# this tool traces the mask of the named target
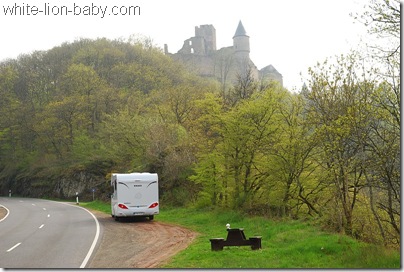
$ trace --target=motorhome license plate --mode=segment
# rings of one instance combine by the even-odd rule
[[[143,215],[145,213],[141,212],[135,212],[132,214],[137,215]]]

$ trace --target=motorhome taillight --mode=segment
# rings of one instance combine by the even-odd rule
[[[149,207],[150,208],[154,208],[158,206],[158,202],[156,202],[152,203]]]
[[[122,209],[128,209],[128,207],[126,205],[122,204],[118,204],[118,207]]]

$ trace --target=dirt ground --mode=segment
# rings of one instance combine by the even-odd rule
[[[96,216],[100,224],[101,232],[101,238],[95,251],[86,268],[156,268],[168,261],[173,255],[186,248],[196,237],[198,234],[187,229],[174,225],[158,222],[158,214],[152,222],[147,219],[143,219],[115,221],[110,215],[92,210],[91,212]],[[0,220],[5,216],[7,212],[4,208],[0,207]]]
[[[163,223],[158,221],[158,214],[152,222],[147,219],[126,220],[117,222],[109,215],[96,211],[92,211],[99,221],[102,233],[102,237],[98,247],[86,268],[156,268],[168,261],[173,255],[186,248],[196,237],[198,234],[187,229],[174,225]]]
[[[4,217],[6,216],[7,212],[7,210],[0,206],[0,220]]]

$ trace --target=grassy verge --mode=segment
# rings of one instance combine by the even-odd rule
[[[99,201],[95,200],[97,201],[87,202],[80,203],[80,205],[86,208],[97,210],[108,214],[111,214],[111,207],[110,203],[106,203],[101,201]]]
[[[238,213],[229,211],[223,212],[204,210],[196,210],[188,208],[165,208],[160,210],[160,215],[156,216],[155,220],[178,224],[197,231],[200,235],[187,249],[174,256],[169,263],[162,268],[397,268],[401,268],[400,252],[386,249],[386,248],[359,242],[344,235],[324,233],[308,222],[293,221],[289,220],[279,221],[268,220],[261,217],[247,218],[242,216]],[[225,226],[229,222],[232,228],[243,228],[247,238],[256,235],[262,236],[262,249],[253,251],[248,246],[240,247],[225,247],[223,251],[211,251],[209,239],[219,237],[226,238],[227,232]],[[82,206],[110,213],[110,205],[100,202],[82,203]]]

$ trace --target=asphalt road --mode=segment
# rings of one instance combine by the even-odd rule
[[[84,268],[89,260],[97,243],[99,237],[100,229],[98,221],[93,214],[77,205],[38,199],[0,197],[0,205],[8,210],[7,216],[0,220],[0,267],[5,268]]]

